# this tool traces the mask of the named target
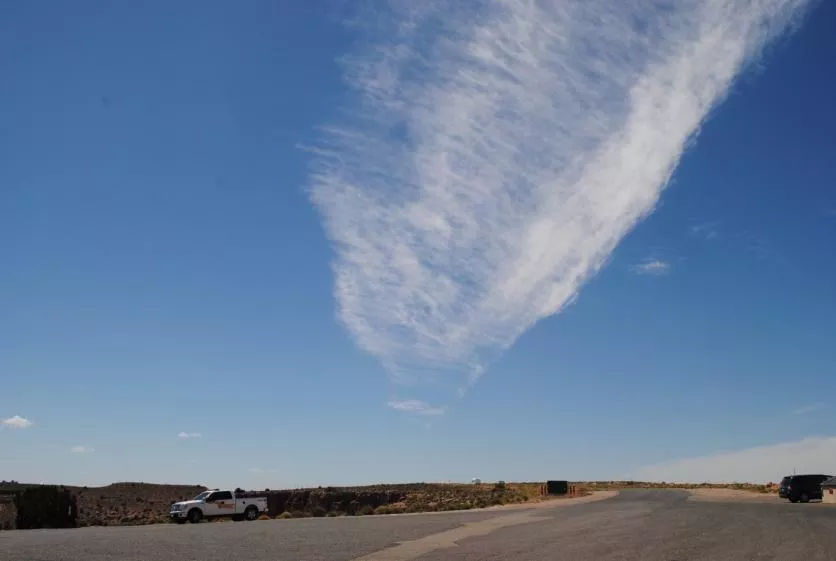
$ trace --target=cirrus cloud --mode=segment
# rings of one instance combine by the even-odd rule
[[[815,412],[820,410],[824,408],[824,403],[813,403],[811,404],[803,405],[796,408],[790,412],[794,415],[803,415]]]
[[[70,449],[70,453],[81,454],[91,453],[95,451],[93,448],[79,445],[78,446],[74,446]]]
[[[396,381],[415,387],[448,383],[460,390],[475,382],[488,364],[538,320],[559,312],[576,297],[584,282],[600,270],[623,237],[653,210],[688,144],[747,63],[804,10],[807,0],[684,0],[673,3],[597,0],[573,2],[551,1],[474,0],[467,2],[393,2],[374,18],[356,18],[366,40],[344,59],[346,79],[358,95],[343,123],[325,128],[322,142],[311,149],[310,193],[336,250],[334,290],[340,319],[360,347],[378,358]],[[644,263],[646,273],[668,271],[666,263]]]
[[[644,262],[633,266],[631,269],[636,274],[661,276],[667,274],[670,270],[670,264],[664,261],[658,260],[648,260]]]
[[[437,416],[444,415],[446,409],[442,407],[432,407],[429,403],[419,400],[414,399],[400,400],[395,400],[388,401],[387,406],[391,409],[398,411],[428,416]]]

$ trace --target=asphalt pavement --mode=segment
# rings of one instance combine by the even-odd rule
[[[574,504],[562,500],[542,507],[409,515],[333,518],[148,526],[0,532],[0,561],[168,561],[239,561],[408,561],[475,560],[510,561],[579,560],[707,561],[742,560],[751,561],[836,561],[836,507],[819,504],[716,502],[689,501],[687,492],[664,490],[632,490],[604,500]]]

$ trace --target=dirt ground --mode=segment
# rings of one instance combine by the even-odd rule
[[[770,493],[761,493],[743,490],[719,488],[703,488],[701,489],[692,489],[688,490],[691,496],[688,500],[696,501],[719,502],[743,502],[772,503],[782,501],[776,494]]]

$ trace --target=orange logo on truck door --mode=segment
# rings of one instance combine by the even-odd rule
[[[220,502],[218,503],[217,504],[218,508],[223,509],[233,509],[235,504],[231,503]]]

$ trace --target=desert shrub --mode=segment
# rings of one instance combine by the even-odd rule
[[[262,514],[259,518],[259,520],[270,520],[270,517],[266,514]]]
[[[494,489],[497,490],[504,490],[506,489],[506,485],[505,481],[499,481],[495,484]]]
[[[388,505],[383,505],[375,510],[376,514],[401,514],[407,511],[407,507],[402,504],[390,504]]]
[[[326,517],[336,517],[340,514],[334,511],[330,511],[326,513]]]
[[[462,503],[456,502],[450,502],[442,506],[442,510],[448,511],[463,510],[470,507],[466,507],[461,504]]]
[[[283,512],[275,517],[275,519],[289,519],[293,518],[293,515],[289,512]]]
[[[313,508],[311,513],[313,517],[325,517],[327,513],[325,508],[324,508],[320,506],[317,506]]]
[[[293,518],[306,518],[311,517],[311,514],[306,512],[302,510],[295,510],[291,513]]]
[[[369,505],[363,505],[357,512],[358,515],[371,515],[375,513],[375,509]]]

